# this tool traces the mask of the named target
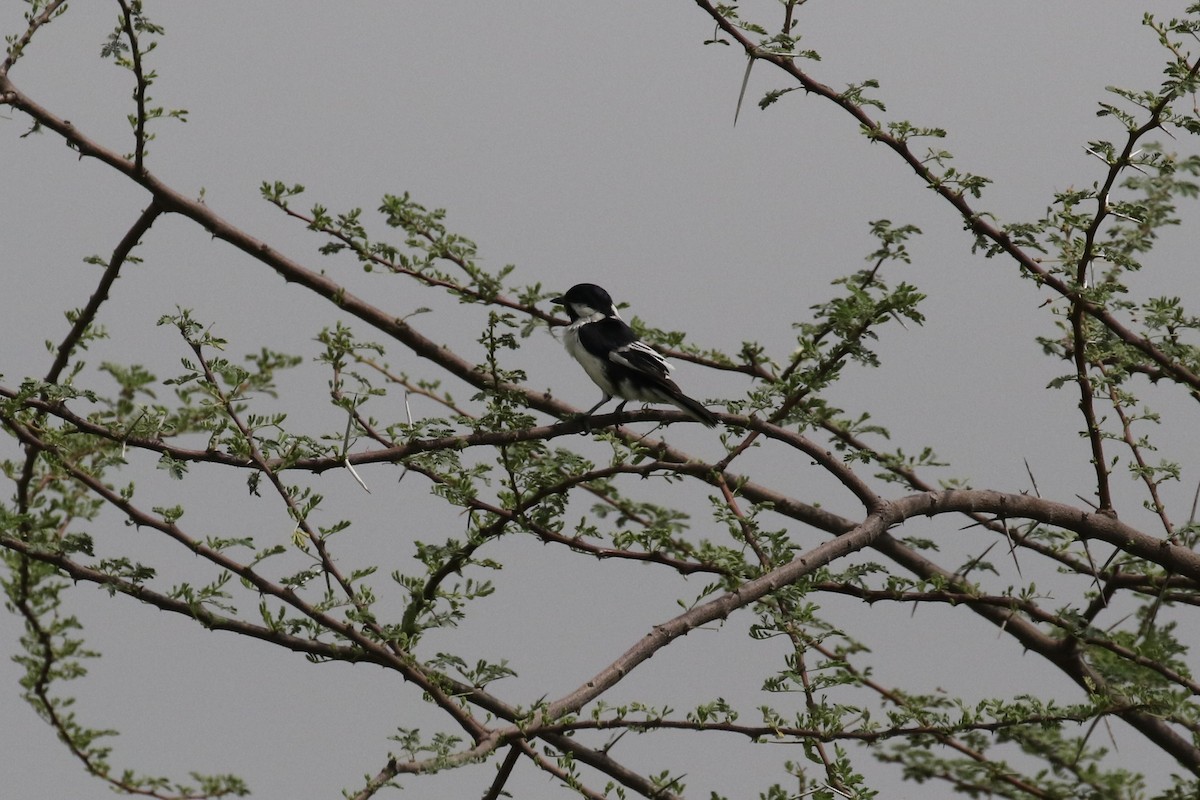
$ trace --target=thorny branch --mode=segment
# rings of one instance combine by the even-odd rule
[[[1036,623],[1066,624],[1030,602],[1015,604],[976,594],[970,586],[891,537],[887,531],[907,519],[961,513],[995,528],[994,517],[1030,519],[1105,542],[1174,574],[1160,581],[1163,591],[1172,580],[1200,581],[1200,560],[1190,548],[1152,537],[1113,518],[1094,411],[1084,410],[1098,471],[1099,514],[1029,496],[965,490],[924,491],[889,501],[882,498],[851,469],[818,444],[772,423],[786,415],[787,407],[767,421],[722,413],[725,424],[749,432],[741,447],[716,464],[707,464],[664,442],[641,441],[653,457],[639,465],[597,469],[526,496],[519,508],[504,508],[478,499],[474,508],[496,516],[488,536],[518,524],[546,540],[601,557],[641,558],[681,572],[710,570],[710,566],[678,558],[601,548],[529,523],[521,514],[551,496],[614,475],[645,475],[661,470],[694,477],[714,487],[738,521],[764,572],[729,592],[658,626],[588,682],[525,717],[478,687],[465,686],[418,666],[376,625],[362,630],[315,609],[287,589],[187,535],[178,526],[144,512],[57,450],[39,430],[45,419],[56,418],[82,433],[179,459],[259,470],[266,475],[317,547],[323,568],[352,600],[355,594],[314,531],[306,527],[273,463],[254,447],[254,435],[225,396],[220,398],[226,414],[252,449],[248,458],[217,451],[181,449],[162,440],[124,436],[41,397],[23,401],[41,420],[32,425],[5,414],[3,424],[26,447],[25,471],[17,484],[19,501],[27,509],[35,459],[52,452],[67,475],[138,524],[156,530],[351,643],[336,646],[229,619],[29,545],[18,537],[0,535],[0,545],[27,558],[52,564],[75,579],[94,582],[213,627],[242,633],[321,657],[370,660],[399,671],[437,701],[473,739],[472,747],[436,761],[390,762],[357,796],[368,797],[397,775],[473,761],[507,745],[566,782],[569,777],[528,745],[536,737],[645,795],[673,797],[600,751],[590,750],[567,735],[593,723],[566,725],[559,720],[584,708],[671,641],[705,623],[724,618],[852,552],[872,546],[923,579],[940,581],[944,591],[886,596],[838,584],[817,584],[818,590],[854,593],[869,602],[884,600],[962,602],[1091,691],[1102,692],[1105,684],[1074,646],[1075,641],[1101,647],[1194,692],[1194,681],[1101,637],[1056,638],[1046,634]],[[63,4],[47,4],[0,66],[0,99],[62,136],[84,156],[97,158],[150,192],[150,204],[117,247],[89,303],[59,346],[45,382],[56,383],[131,251],[161,213],[181,214],[265,265],[371,325],[474,388],[511,393],[532,408],[555,417],[569,417],[575,410],[537,391],[492,380],[485,371],[422,335],[417,329],[345,291],[337,282],[288,258],[165,184],[144,168],[144,78],[136,58],[138,121],[134,163],[97,143],[20,92],[7,76],[10,67],[34,34]],[[805,89],[837,103],[901,158],[960,213],[973,233],[991,242],[1071,303],[1074,353],[1082,398],[1092,398],[1085,350],[1087,321],[1102,325],[1154,362],[1165,376],[1200,391],[1200,378],[1085,297],[1083,277],[1092,249],[1081,260],[1075,286],[1062,282],[970,206],[965,198],[850,99],[813,80],[787,56],[762,52],[711,4],[697,0],[729,36],[738,40],[752,59],[767,60],[795,77]],[[759,437],[786,444],[835,476],[864,510],[861,522],[843,518],[726,471],[732,460]],[[553,439],[584,430],[582,421],[569,420],[518,431],[482,432],[434,440],[394,442],[371,430],[380,449],[348,455],[350,464],[401,462],[417,453]],[[739,498],[771,507],[780,514],[835,535],[786,564],[771,563],[745,520]],[[1114,693],[1112,709],[1194,771],[1200,771],[1198,751],[1161,719]],[[644,421],[682,421],[677,411],[643,411],[597,418],[591,425]],[[316,473],[343,465],[342,455],[313,455],[288,467]],[[507,728],[487,728],[460,700],[508,722]],[[1131,133],[1123,164],[1139,136],[1160,125],[1166,97],[1143,130]],[[431,576],[427,595],[473,552],[464,549],[459,563]],[[500,302],[554,325],[555,318],[516,301]],[[1107,210],[1103,201],[1088,238],[1090,246]],[[798,633],[789,631],[798,658],[808,645]],[[758,364],[738,370],[762,379],[771,377]],[[134,39],[129,7],[121,0],[129,36]],[[788,2],[784,30],[790,30],[794,2]],[[212,387],[219,384],[197,349]],[[1115,573],[1105,577],[1114,587],[1120,578],[1140,580]],[[895,735],[946,732],[914,728]],[[822,749],[821,758],[832,780],[831,760]],[[4,388],[0,395],[13,400],[20,393]],[[633,442],[634,434],[618,428],[617,435]],[[461,294],[462,285],[436,283]],[[434,472],[414,468],[436,483]]]

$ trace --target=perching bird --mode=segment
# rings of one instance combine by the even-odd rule
[[[619,413],[629,400],[635,400],[673,404],[694,419],[710,427],[717,425],[718,419],[699,402],[685,395],[670,377],[671,365],[654,349],[639,339],[637,335],[620,317],[610,295],[602,288],[593,284],[584,283],[576,285],[552,302],[563,305],[571,320],[564,337],[566,349],[583,367],[588,376],[602,389],[603,398],[587,412],[588,416],[616,396],[623,400],[615,409]]]

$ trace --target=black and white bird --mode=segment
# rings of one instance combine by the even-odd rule
[[[706,407],[684,394],[670,376],[671,366],[657,351],[639,339],[633,329],[622,320],[608,292],[594,284],[585,283],[575,285],[560,297],[553,298],[552,302],[564,306],[571,321],[566,330],[564,341],[567,352],[580,363],[588,375],[602,390],[603,398],[587,412],[588,416],[616,396],[622,399],[615,411],[620,412],[629,400],[673,404],[694,419],[710,427],[716,426],[718,420]]]

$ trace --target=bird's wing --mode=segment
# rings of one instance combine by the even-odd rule
[[[634,331],[620,319],[609,317],[580,327],[578,331],[580,343],[590,353],[601,359],[606,359],[657,381],[668,379],[672,367],[657,351],[639,339]]]
[[[635,341],[611,351],[610,358],[615,362],[641,373],[660,380],[668,379],[672,367],[659,353],[642,341]]]

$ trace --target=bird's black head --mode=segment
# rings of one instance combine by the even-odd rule
[[[574,286],[561,296],[551,299],[554,303],[563,305],[572,321],[582,318],[591,317],[598,313],[605,316],[619,317],[612,299],[606,290],[594,284],[582,283]]]

